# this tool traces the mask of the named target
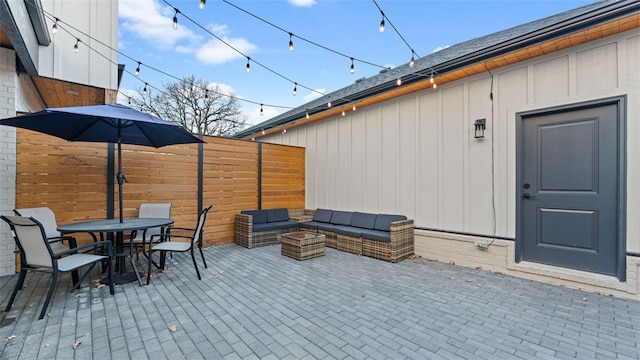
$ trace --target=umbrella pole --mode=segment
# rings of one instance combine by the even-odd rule
[[[126,180],[125,176],[122,171],[122,167],[121,142],[121,133],[120,126],[118,126],[118,170],[117,177],[119,192],[119,222],[122,223],[123,221],[123,192],[122,188],[123,184]]]

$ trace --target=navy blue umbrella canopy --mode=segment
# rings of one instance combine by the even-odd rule
[[[38,112],[16,117],[0,120],[0,124],[32,130],[61,138],[70,141],[102,142],[118,144],[118,175],[120,210],[120,219],[122,222],[122,185],[126,178],[122,172],[121,151],[121,144],[126,144],[159,147],[169,145],[195,143],[204,143],[202,141],[176,123],[164,120],[128,107],[123,105],[115,104],[108,104],[104,105],[54,108],[48,108]]]
[[[105,105],[54,108],[50,108],[34,113],[7,119],[0,120],[0,125],[6,125],[28,129],[58,137],[66,140],[73,141],[116,143],[157,147],[176,144],[196,143],[201,141],[176,123],[164,120],[123,105],[115,104]]]

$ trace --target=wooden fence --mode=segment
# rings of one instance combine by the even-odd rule
[[[124,217],[136,217],[140,202],[172,202],[171,215],[177,226],[194,226],[200,206],[213,205],[206,222],[204,237],[206,246],[234,242],[234,215],[245,209],[285,207],[292,209],[303,209],[305,205],[305,148],[205,136],[205,144],[172,145],[157,149],[150,147],[122,145],[123,172],[128,182],[123,185]],[[50,136],[18,128],[16,171],[16,208],[48,206],[55,212],[59,225],[84,220],[118,217],[118,185],[114,184],[117,160],[113,145],[101,143],[69,142]],[[80,242],[90,241],[90,237],[81,237]]]

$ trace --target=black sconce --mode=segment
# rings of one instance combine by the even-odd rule
[[[486,128],[486,119],[482,118],[484,119],[478,119],[474,121],[475,133],[474,138],[484,138],[484,132]]]

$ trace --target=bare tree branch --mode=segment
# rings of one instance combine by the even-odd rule
[[[132,105],[139,110],[149,113],[166,120],[178,123],[187,130],[198,134],[219,136],[230,135],[245,128],[247,122],[246,115],[242,114],[241,108],[236,97],[223,95],[218,85],[212,86],[196,78],[192,75],[180,81],[164,84],[164,90],[160,92],[148,91],[146,95],[140,90],[138,99],[132,98]]]

